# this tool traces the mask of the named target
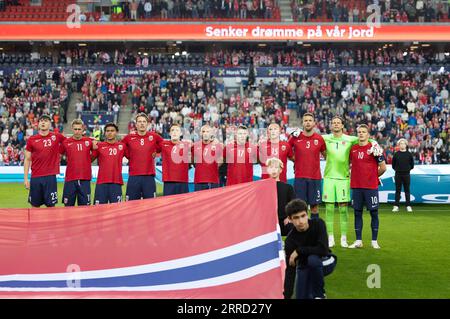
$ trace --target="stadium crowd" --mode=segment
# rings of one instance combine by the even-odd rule
[[[302,75],[294,75],[286,82],[277,79],[265,85],[262,81],[254,87],[246,89],[243,96],[234,93],[229,96],[223,96],[223,90],[209,90],[209,84],[203,84],[208,87],[205,91],[198,86],[199,77],[186,81],[187,85],[180,91],[171,89],[165,82],[176,83],[180,81],[179,76],[172,77],[162,77],[156,72],[153,76],[153,92],[147,96],[145,90],[139,90],[140,96],[134,96],[135,101],[142,101],[136,110],[150,113],[156,131],[167,137],[167,130],[174,121],[181,124],[186,128],[192,130],[196,121],[201,120],[224,130],[230,125],[244,124],[251,129],[255,138],[272,122],[279,123],[285,131],[289,122],[289,108],[296,107],[297,117],[309,112],[316,114],[318,129],[322,134],[330,131],[328,125],[332,116],[337,114],[345,117],[347,131],[351,134],[355,134],[356,125],[364,123],[369,125],[372,134],[386,150],[387,163],[391,163],[397,141],[402,137],[410,141],[409,147],[417,163],[427,164],[438,163],[448,163],[449,138],[449,74],[430,74],[426,72],[385,74],[374,70],[366,75],[354,75],[325,72],[316,77],[309,77]],[[159,93],[158,87],[162,89],[167,87],[167,95]],[[149,78],[143,81],[148,85]],[[159,105],[153,101],[160,101]]]
[[[88,12],[82,14],[81,21],[118,21],[122,20],[131,21],[140,21],[150,19],[237,19],[243,20],[248,19],[272,19],[277,17],[278,8],[277,1],[271,0],[192,0],[185,1],[177,0],[127,0],[123,1],[113,0],[110,10],[112,13],[108,17],[102,10],[102,13],[95,13],[94,2],[88,8]]]
[[[0,165],[23,165],[24,155],[24,147],[28,138],[37,133],[37,119],[43,114],[49,114],[53,120],[55,132],[63,132],[63,124],[67,121],[66,116],[69,103],[71,86],[68,85],[67,81],[72,79],[62,72],[54,72],[52,76],[48,76],[45,72],[37,72],[21,70],[16,73],[0,77]]]
[[[382,23],[398,23],[417,22],[421,23],[428,22],[446,22],[450,17],[450,6],[447,0],[363,0],[354,0],[350,1],[340,0],[292,0],[291,5],[294,21],[302,22],[321,21],[346,22],[365,22],[374,11],[367,12],[366,8],[371,4],[375,4],[379,5]]]
[[[293,73],[289,80],[277,79],[265,83],[261,81],[240,91],[228,92],[222,80],[213,78],[209,74],[193,76],[188,75],[154,71],[138,77],[121,77],[97,72],[85,73],[74,81],[69,74],[54,73],[49,79],[44,72],[19,72],[11,76],[4,76],[0,83],[0,105],[1,165],[21,164],[23,147],[28,137],[36,132],[36,117],[44,113],[52,115],[55,130],[62,131],[71,89],[81,92],[83,97],[77,104],[77,114],[87,111],[118,111],[122,105],[132,105],[134,114],[145,111],[150,117],[150,128],[168,139],[168,130],[173,123],[178,123],[190,132],[206,123],[225,132],[229,126],[244,125],[249,127],[252,140],[256,141],[261,133],[272,122],[280,123],[284,133],[288,127],[290,112],[296,112],[298,117],[307,112],[315,113],[317,121],[317,130],[323,133],[329,132],[328,124],[334,114],[345,116],[347,133],[355,134],[355,127],[363,122],[369,125],[371,135],[384,147],[388,164],[392,159],[392,154],[399,138],[406,138],[416,162],[422,164],[447,163],[450,143],[449,116],[449,103],[450,79],[448,74],[443,73],[415,72],[405,73],[372,71],[366,75],[339,73],[324,71],[316,77]],[[130,122],[129,131],[135,130],[135,122]]]
[[[449,74],[431,74],[427,72],[415,72],[405,73],[372,71],[366,75],[352,75],[327,72],[313,79],[302,79],[302,76],[292,77],[288,85],[289,100],[294,101],[298,107],[297,111],[299,115],[309,112],[314,112],[319,122],[318,127],[323,134],[328,130],[328,124],[334,114],[344,116],[348,133],[355,134],[355,129],[358,124],[364,123],[369,126],[371,135],[385,148],[387,163],[391,163],[393,154],[397,141],[401,138],[406,138],[409,142],[409,149],[414,156],[417,163],[423,164],[448,163],[448,155],[450,143],[449,92]]]
[[[218,66],[224,66],[226,67],[248,65],[252,63],[255,67],[262,66],[292,66],[296,67],[311,66],[352,66],[359,65],[382,66],[411,65],[436,64],[444,63],[450,58],[443,52],[424,49],[407,52],[401,49],[395,49],[386,47],[386,49],[353,49],[349,48],[335,49],[306,49],[304,48],[271,52],[265,51],[235,51],[219,50],[205,54],[204,61],[205,65]]]
[[[123,51],[117,50],[113,52],[99,51],[95,52],[84,49],[70,49],[62,51],[58,59],[59,64],[70,66],[97,65],[111,65],[145,67],[160,64],[179,64],[195,66],[212,66],[231,67],[248,66],[252,64],[256,67],[263,66],[288,66],[292,67],[315,66],[385,66],[437,64],[442,64],[450,62],[450,56],[447,51],[423,47],[411,50],[389,47],[384,48],[354,48],[331,49],[302,48],[286,50],[247,50],[217,50],[203,54],[177,55],[150,55],[144,52]],[[0,64],[5,58],[0,57]]]

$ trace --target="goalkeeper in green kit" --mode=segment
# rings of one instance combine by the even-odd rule
[[[338,203],[338,207],[340,216],[341,243],[341,247],[348,247],[347,239],[348,217],[348,204],[351,200],[350,193],[349,155],[352,146],[358,143],[358,138],[355,136],[350,136],[343,133],[344,125],[344,121],[342,117],[338,116],[334,116],[331,123],[331,128],[332,134],[323,135],[326,145],[326,164],[323,181],[323,194],[322,199],[325,203],[326,211],[326,224],[328,232],[329,247],[335,246],[334,233],[334,219],[335,203]],[[374,145],[372,151],[377,154],[382,153],[382,148],[372,139]]]

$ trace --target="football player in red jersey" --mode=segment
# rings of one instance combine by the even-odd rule
[[[129,134],[123,138],[121,142],[125,144],[127,148],[127,152],[126,156],[129,160],[129,176],[126,193],[126,200],[135,200],[143,198],[156,198],[155,169],[154,157],[160,152],[160,145],[163,140],[157,133],[152,132],[148,132],[148,118],[145,113],[141,113],[136,116],[136,133]]]
[[[100,204],[122,202],[122,187],[123,183],[122,172],[122,162],[126,152],[126,145],[121,142],[118,142],[116,138],[118,131],[117,125],[113,123],[109,123],[104,126],[106,140],[105,142],[101,142],[94,146],[93,159],[98,158],[98,165],[99,167],[94,199],[95,204]]]
[[[97,144],[97,141],[83,136],[84,129],[84,122],[80,119],[73,120],[71,125],[73,132],[73,136],[64,140],[61,146],[61,154],[66,154],[67,164],[63,194],[63,202],[65,206],[75,206],[76,201],[79,206],[84,205],[90,205],[90,201],[91,189],[90,185],[92,176],[91,169],[91,156],[93,152],[93,146]]]
[[[173,124],[170,129],[169,133],[171,138],[170,140],[164,140],[161,142],[162,170],[164,186],[163,191],[164,196],[169,195],[181,194],[189,192],[188,183],[189,182],[188,175],[190,160],[191,159],[190,152],[192,146],[190,142],[181,140],[182,136],[181,127],[177,124]]]
[[[314,132],[315,124],[315,119],[313,114],[309,113],[305,113],[302,118],[303,130],[297,137],[293,136],[289,139],[289,145],[293,147],[295,160],[294,165],[295,178],[294,187],[297,198],[304,200],[310,205],[311,213],[311,218],[319,218],[318,206],[321,202],[321,180],[322,178],[320,168],[320,155],[325,153],[326,149],[325,141],[320,134]]]
[[[236,142],[226,145],[224,152],[224,157],[226,158],[227,168],[227,182],[226,186],[249,182],[253,181],[253,166],[257,161],[257,152],[258,150],[256,145],[252,145],[248,140],[249,133],[247,127],[240,125],[236,132]]]
[[[361,124],[357,129],[359,143],[352,147],[349,155],[351,164],[351,177],[350,186],[352,190],[352,198],[355,217],[355,223],[356,241],[348,248],[360,248],[363,246],[362,239],[362,231],[363,221],[362,216],[364,203],[370,212],[371,218],[372,240],[371,244],[374,249],[381,249],[377,240],[378,236],[379,220],[378,215],[379,199],[378,192],[379,178],[386,170],[386,166],[384,156],[377,153],[373,144],[369,140],[369,129],[367,125]]]
[[[219,166],[222,160],[223,148],[222,144],[216,142],[213,134],[212,133],[212,128],[208,125],[203,125],[200,133],[201,137],[201,141],[195,142],[192,148],[193,162],[195,165],[195,170],[194,181],[195,191],[217,188],[219,187]]]
[[[52,121],[49,115],[45,115],[40,116],[38,124],[39,130],[38,134],[29,138],[26,145],[24,165],[24,182],[25,188],[30,190],[28,200],[33,207],[39,207],[44,204],[48,207],[54,207],[58,200],[56,175],[60,173],[60,147],[65,138],[62,134],[51,132],[50,129]],[[29,167],[31,166],[31,180],[28,179]]]

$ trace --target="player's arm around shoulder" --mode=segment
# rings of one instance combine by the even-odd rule
[[[67,138],[62,134],[60,133],[56,133],[57,138],[60,144],[61,143]]]
[[[354,152],[358,147],[358,145],[352,145],[352,146],[349,153],[349,162],[351,165],[352,159],[353,150]]]
[[[66,152],[66,143],[67,139],[63,141],[62,141],[59,146],[58,152],[62,155],[64,155]]]
[[[378,177],[379,177],[385,173],[387,169],[387,168],[384,156],[382,155],[376,157],[378,164]]]
[[[331,134],[325,134],[321,135],[321,136],[325,142],[329,142],[333,135]]]
[[[99,145],[100,143],[95,139],[93,139],[92,144],[91,163],[92,162],[98,157],[99,153]]]
[[[29,150],[25,150],[24,169],[24,185],[26,189],[29,189],[30,187],[30,183],[28,178],[28,174],[31,163],[31,153]]]
[[[125,156],[128,160],[130,158],[129,149],[129,135],[125,135],[127,136],[124,136],[120,142],[121,143],[123,144],[124,148],[124,158]]]
[[[359,140],[357,136],[349,135],[346,134],[346,136],[348,140],[352,146],[358,144],[359,142]]]
[[[317,136],[319,140],[321,145],[320,150],[321,155],[326,159],[326,153],[327,147],[326,142],[323,135],[317,134]]]

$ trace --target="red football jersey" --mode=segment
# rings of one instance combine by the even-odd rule
[[[30,137],[27,142],[26,147],[27,151],[31,152],[31,177],[37,177],[55,175],[60,174],[60,150],[61,144],[66,138],[60,133],[49,132],[48,136],[43,136],[39,134]]]
[[[224,157],[226,158],[227,168],[227,186],[243,183],[249,182],[253,181],[253,164],[257,162],[257,153],[258,151],[257,146],[247,143],[244,145],[237,145],[237,143],[226,145],[224,152]]]
[[[129,176],[146,175],[155,175],[155,164],[153,154],[160,152],[160,144],[163,140],[162,137],[155,133],[151,132],[147,132],[143,137],[137,134],[129,134],[123,138],[121,142],[127,146],[127,152],[125,155],[129,160]]]
[[[65,177],[65,182],[76,180],[91,180],[92,176],[91,169],[91,156],[93,144],[91,139],[87,137],[82,137],[79,141],[71,137],[64,140],[61,146],[61,153],[66,155],[67,161],[67,165]]]
[[[372,146],[373,145],[369,142],[367,145],[363,146],[358,145],[354,145],[351,149],[350,153],[351,171],[351,188],[378,189],[378,164],[384,161],[384,156],[375,156],[368,153]]]
[[[305,178],[317,180],[321,180],[320,161],[320,153],[326,150],[326,145],[323,137],[319,134],[315,133],[311,136],[307,136],[302,133],[297,137],[292,137],[289,139],[289,143],[294,149],[295,160],[294,164],[295,178]]]
[[[116,142],[112,144],[105,142],[99,142],[98,145],[98,149],[93,151],[93,158],[98,158],[98,164],[99,168],[97,180],[97,184],[101,184],[110,183],[119,184],[123,185],[122,172],[122,162],[125,155],[126,150],[126,146],[121,142]]]
[[[273,143],[269,141],[262,143],[259,148],[259,161],[261,165],[262,173],[261,179],[266,179],[270,177],[267,173],[267,168],[265,164],[268,158],[276,158],[280,159],[283,163],[284,167],[280,175],[280,181],[287,183],[287,159],[293,157],[293,153],[292,148],[288,142],[282,141],[278,143]]]
[[[185,142],[174,143],[169,140],[163,140],[161,143],[162,164],[163,182],[189,182],[188,175],[190,159],[190,147],[189,143]]]
[[[194,143],[192,150],[193,158],[195,165],[194,183],[219,183],[219,167],[218,163],[221,159],[223,154],[223,148],[222,144],[216,143],[217,144],[210,143],[206,144],[201,141]]]

